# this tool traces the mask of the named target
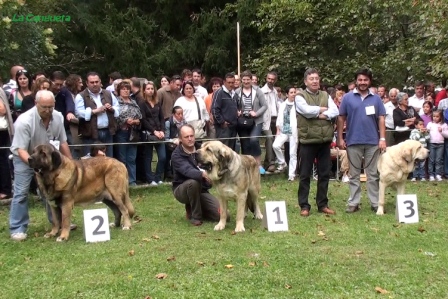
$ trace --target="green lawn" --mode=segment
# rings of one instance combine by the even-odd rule
[[[85,243],[83,230],[82,207],[75,207],[73,222],[80,226],[66,243],[56,243],[54,239],[43,239],[44,232],[49,229],[43,206],[34,199],[30,204],[31,222],[27,241],[17,243],[9,239],[7,207],[0,207],[0,270],[2,284],[0,298],[246,298],[447,298],[447,253],[448,203],[445,197],[448,182],[434,183],[425,182],[408,183],[408,193],[418,193],[420,218],[420,224],[398,224],[395,219],[394,192],[388,191],[387,215],[380,217],[371,212],[364,190],[363,197],[364,208],[356,214],[344,213],[348,190],[348,185],[332,181],[329,191],[330,205],[338,214],[330,217],[317,213],[313,199],[311,214],[309,218],[300,218],[297,200],[298,181],[289,184],[284,176],[274,175],[262,179],[261,203],[268,200],[286,200],[290,232],[269,233],[261,227],[261,221],[249,218],[245,220],[246,232],[234,235],[235,203],[229,204],[232,218],[225,231],[213,232],[214,223],[206,223],[200,227],[193,227],[186,221],[183,206],[174,199],[169,185],[143,189],[132,189],[131,196],[141,222],[135,223],[131,231],[111,230],[111,241],[100,243]],[[383,295],[374,290],[378,286],[389,293]],[[310,198],[314,198],[316,186],[314,181]],[[167,274],[166,279],[157,279],[156,274]],[[103,206],[94,205],[90,208],[98,208]]]

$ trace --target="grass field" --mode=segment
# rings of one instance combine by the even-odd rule
[[[297,200],[298,181],[291,183],[279,175],[262,178],[261,202],[269,200],[286,200],[290,232],[270,233],[261,227],[261,221],[249,218],[245,220],[246,233],[232,234],[235,224],[235,204],[230,204],[232,219],[224,231],[213,232],[214,223],[206,223],[200,227],[193,227],[186,221],[183,206],[174,199],[169,185],[143,189],[132,189],[131,194],[140,222],[135,223],[131,231],[111,230],[111,241],[99,243],[85,243],[83,230],[82,207],[75,208],[73,221],[79,225],[79,229],[71,233],[69,242],[57,244],[54,239],[46,239],[42,237],[49,228],[42,203],[34,200],[30,204],[31,222],[26,241],[17,243],[9,239],[7,207],[0,207],[0,262],[1,284],[0,298],[252,298],[447,298],[447,252],[448,204],[445,196],[448,182],[432,183],[426,182],[408,183],[407,193],[418,193],[420,224],[398,224],[395,219],[395,193],[390,191],[387,197],[386,215],[378,217],[371,210],[363,190],[363,210],[354,214],[344,213],[348,190],[348,185],[332,181],[329,191],[330,205],[338,214],[330,217],[317,213],[314,200],[310,200],[313,208],[309,218],[300,218]],[[313,181],[310,199],[314,198],[316,185]],[[167,274],[163,280],[155,277],[160,273]],[[103,206],[94,205],[90,208],[98,208]]]

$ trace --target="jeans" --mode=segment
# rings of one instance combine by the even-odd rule
[[[149,143],[145,145],[145,167],[146,179],[149,184],[153,181],[157,182],[161,181],[164,170],[166,158],[166,151],[164,143]],[[154,174],[152,171],[152,165],[153,149],[155,146],[157,153],[157,159],[158,159],[156,167],[156,171]]]
[[[98,129],[98,138],[99,139],[95,140],[91,138],[83,138],[83,143],[86,144],[92,144],[96,141],[99,141],[103,143],[112,144],[113,142],[113,137],[110,133],[109,129]],[[113,145],[107,145],[106,148],[106,156],[111,157],[113,157]],[[90,147],[84,147],[84,155],[86,155],[91,152],[90,151]]]
[[[116,154],[119,161],[123,163],[126,167],[128,172],[129,182],[130,186],[136,184],[136,164],[137,148],[137,144],[116,144]],[[130,130],[118,130],[115,136],[116,143],[124,143],[129,142]]]
[[[310,178],[312,174],[312,170],[315,158],[317,163],[318,180],[317,187],[316,200],[318,211],[328,207],[328,197],[327,197],[330,174],[331,167],[330,146],[330,142],[324,142],[326,143],[312,144],[301,144],[300,157],[300,164],[299,168],[300,174],[298,194],[298,198],[299,204],[302,210],[310,210],[311,207],[308,201],[310,186]]]
[[[347,147],[347,157],[350,162],[349,173],[350,178],[349,185],[350,196],[348,200],[348,206],[355,206],[359,205],[361,198],[361,193],[360,176],[362,165],[362,159],[364,156],[364,165],[367,177],[367,193],[372,207],[378,207],[379,187],[379,176],[377,167],[377,163],[379,156],[378,145],[370,145],[358,144]]]
[[[245,155],[251,155],[254,157],[259,157],[261,154],[261,150],[259,142],[259,136],[261,135],[262,127],[263,123],[256,125],[255,124],[250,128],[238,128],[238,134],[240,138],[241,148],[242,149],[241,153]]]
[[[434,177],[438,175],[442,176],[443,172],[443,163],[444,149],[444,145],[442,144],[430,143],[429,163],[428,168],[429,175]]]
[[[416,160],[415,163],[415,167],[413,173],[413,178],[419,179],[424,178],[425,178],[425,160]]]

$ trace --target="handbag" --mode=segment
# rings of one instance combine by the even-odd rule
[[[244,116],[239,116],[237,120],[237,126],[241,128],[252,128],[254,126],[255,122],[253,118],[246,117]]]
[[[187,122],[189,124],[194,128],[195,132],[195,138],[202,138],[206,137],[205,127],[205,123],[202,119],[199,104],[197,99],[195,96],[195,100],[197,105],[197,110],[199,119]]]
[[[140,140],[140,134],[138,129],[133,126],[128,130],[130,130],[129,141],[132,142],[139,142]]]
[[[140,137],[141,135],[141,141],[147,142],[150,141],[159,141],[159,140],[155,135],[148,131],[144,130],[145,131],[141,131]]]
[[[6,115],[4,116],[0,116],[0,130],[7,130],[8,128],[8,122],[6,116]]]

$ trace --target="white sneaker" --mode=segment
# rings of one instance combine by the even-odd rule
[[[154,181],[153,180],[150,184],[150,186],[158,186],[158,184]]]
[[[429,181],[435,181],[435,180],[434,176],[430,176]]]
[[[25,233],[21,233],[21,232],[19,233],[15,233],[11,234],[11,239],[15,241],[22,241],[26,239],[27,238],[27,234]]]
[[[289,176],[288,181],[294,181],[295,177],[293,176]]]
[[[158,185],[162,185],[163,183],[163,181],[158,181],[157,183]]]
[[[421,179],[422,183],[423,182],[427,180],[424,178]]]
[[[344,174],[342,178],[342,182],[344,183],[348,183],[350,180],[348,176],[349,175]]]
[[[411,181],[412,182],[416,182],[416,178],[412,178]]]
[[[438,181],[442,181],[443,180],[441,176],[440,175],[436,175],[436,180]]]
[[[282,171],[287,167],[286,163],[281,163],[283,164],[279,164],[277,168],[277,171]]]

